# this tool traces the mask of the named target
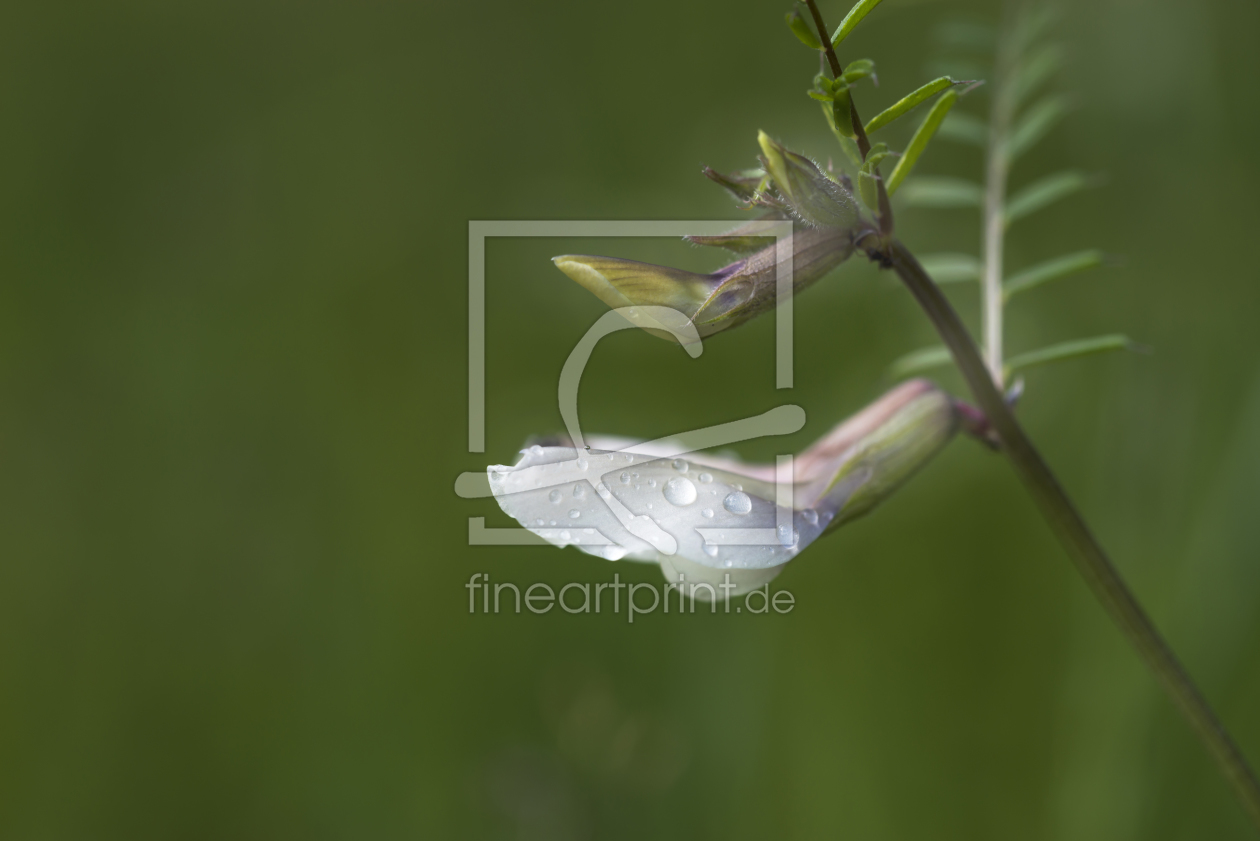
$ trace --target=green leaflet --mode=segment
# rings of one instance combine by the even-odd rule
[[[887,182],[887,192],[890,197],[894,194],[901,183],[912,170],[946,115],[958,98],[956,90],[948,90],[937,100],[913,136],[909,145],[898,162]]]
[[[881,177],[877,166],[890,154],[886,143],[878,143],[869,150],[867,157],[859,170],[859,194],[865,204],[874,212],[879,213],[878,190],[878,182]]]
[[[1094,178],[1078,171],[1065,171],[1047,176],[1024,188],[1008,200],[1005,210],[1005,222],[1007,226],[1061,199],[1092,186],[1095,182]]]
[[[985,121],[970,114],[959,111],[951,111],[938,130],[938,137],[962,143],[983,147],[987,144],[989,128]]]
[[[791,12],[787,13],[786,18],[787,25],[800,41],[808,47],[815,50],[822,50],[822,45],[812,26],[803,18],[798,4]]]
[[[844,70],[838,81],[847,85],[851,85],[866,78],[875,78],[877,84],[877,79],[875,71],[875,65],[873,61],[869,59],[859,59],[850,63]]]
[[[882,0],[859,0],[851,9],[833,34],[831,39],[833,48],[839,46],[844,39]]]
[[[1120,334],[1111,334],[1091,338],[1065,342],[1013,357],[1006,362],[1007,372],[1013,372],[1031,367],[1094,354],[1118,350],[1135,349],[1135,344],[1127,336]]]
[[[983,201],[983,188],[978,184],[966,179],[941,176],[919,176],[907,182],[901,194],[903,202],[911,206],[944,209],[955,208],[980,207]]]
[[[832,103],[828,102],[822,102],[822,109],[826,120],[834,135],[846,156],[855,167],[860,167],[862,163],[861,155],[855,140],[846,136],[836,129]],[[848,125],[851,126],[851,120]]]
[[[922,256],[919,261],[934,282],[940,284],[979,280],[983,266],[978,259],[970,255],[958,253],[940,253]]]
[[[1046,136],[1068,112],[1068,98],[1062,95],[1050,95],[1038,101],[1019,119],[1012,130],[1007,143],[1007,154],[1009,159],[1013,161]]]
[[[938,93],[960,83],[943,76],[925,84],[870,120],[864,128],[868,135],[887,125]]]
[[[1048,282],[1102,265],[1106,257],[1100,250],[1085,250],[1046,261],[1020,271],[1006,280],[1003,286],[1004,297],[1008,300],[1014,295],[1036,287]]]
[[[898,379],[927,370],[942,367],[952,362],[952,357],[948,349],[942,345],[931,346],[907,353],[893,362],[888,371],[890,378]]]
[[[1025,59],[1017,70],[1012,82],[1013,98],[1016,103],[1022,102],[1059,70],[1063,62],[1062,49],[1056,44],[1049,44]]]

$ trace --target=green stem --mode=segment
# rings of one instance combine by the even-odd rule
[[[897,240],[891,242],[882,257],[891,265],[925,311],[952,354],[979,405],[1018,474],[1096,597],[1129,639],[1199,736],[1256,826],[1260,829],[1260,785],[1238,747],[1121,577],[1044,460],[1031,443],[993,382],[985,363],[954,309],[909,250]]]
[[[1005,196],[1009,162],[1007,151],[1007,137],[1014,110],[1012,75],[1014,66],[1015,37],[1005,37],[999,50],[995,70],[998,77],[991,110],[990,129],[986,150],[985,173],[985,195],[983,227],[982,326],[984,353],[991,376],[1000,390],[1003,386],[1003,253],[1005,229]]]
[[[805,0],[824,49],[825,56],[834,78],[839,79],[843,71],[826,26],[815,0]],[[876,182],[878,193],[879,219],[881,233],[885,236],[891,236],[894,226],[892,211],[884,180],[876,170]],[[870,152],[871,145],[858,111],[856,102],[851,94],[850,99],[850,110],[852,126],[860,154],[864,162]]]

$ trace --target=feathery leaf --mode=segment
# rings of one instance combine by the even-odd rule
[[[1135,349],[1135,343],[1123,334],[1110,334],[1096,337],[1065,342],[1013,357],[1007,361],[1006,367],[1009,372],[1068,359],[1117,350]]]
[[[920,258],[920,263],[935,282],[939,284],[979,280],[982,267],[978,259],[970,255],[958,253],[939,253],[926,255]]]
[[[1007,155],[1011,161],[1017,158],[1046,136],[1068,112],[1068,97],[1056,94],[1045,97],[1032,106],[1016,123],[1007,142]]]
[[[910,173],[948,112],[958,98],[957,92],[951,89],[942,94],[934,104],[913,136],[909,145],[899,160],[888,180],[887,192],[890,197],[894,194],[901,183]]]
[[[1005,210],[1005,222],[1007,226],[1061,199],[1092,186],[1096,183],[1096,179],[1078,171],[1064,171],[1044,177],[1024,188],[1008,200]]]
[[[1100,250],[1086,250],[1051,259],[1020,271],[1006,280],[1003,286],[1004,297],[1008,300],[1013,296],[1051,281],[1102,265],[1106,257]]]
[[[868,135],[887,125],[938,93],[960,83],[948,77],[942,76],[922,86],[906,96],[889,108],[872,118],[865,127],[865,131]]]
[[[911,206],[945,209],[950,208],[979,207],[983,200],[983,189],[979,184],[962,178],[939,176],[919,176],[907,182],[901,194],[904,202]]]
[[[924,348],[908,353],[900,357],[889,366],[888,373],[891,378],[898,379],[913,374],[947,365],[953,360],[948,348],[938,345]]]
[[[866,15],[870,13],[882,0],[859,0],[851,9],[834,32],[831,39],[833,48],[838,46]]]

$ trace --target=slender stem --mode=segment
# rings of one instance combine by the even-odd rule
[[[931,320],[947,346],[1016,471],[1097,598],[1139,652],[1207,748],[1256,826],[1260,829],[1260,784],[1229,734],[1123,580],[1057,480],[1010,411],[971,338],[952,306],[908,249],[896,240],[882,257],[889,262]]]
[[[840,78],[843,71],[826,26],[815,0],[804,0],[810,12],[823,47],[825,56],[834,78]],[[876,171],[876,182],[878,191],[880,212],[880,231],[886,237],[892,236],[893,228],[893,219],[890,202],[882,176]],[[852,95],[850,95],[850,110],[852,127],[861,156],[864,162],[872,148],[858,112],[857,106]]]
[[[1007,138],[1014,113],[1014,98],[1013,71],[1016,63],[1014,54],[1017,38],[1005,37],[999,50],[995,70],[997,82],[991,109],[990,127],[986,153],[985,201],[983,227],[982,327],[985,359],[994,382],[1000,390],[1004,381],[1003,320],[1003,252],[1005,228],[1005,213],[1004,202],[1009,165]]]
[[[814,0],[805,0],[810,11],[821,42],[824,48],[824,53],[834,78],[839,79],[843,72],[842,66],[835,51],[822,16]],[[863,125],[857,112],[856,106],[851,104],[851,119],[858,146],[863,159],[869,154],[870,144]]]

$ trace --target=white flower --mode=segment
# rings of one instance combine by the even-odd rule
[[[729,580],[732,595],[743,594],[773,579],[789,561],[826,532],[871,510],[941,449],[959,429],[955,401],[928,381],[916,380],[901,384],[791,460],[791,472],[782,476],[792,504],[777,504],[775,465],[752,465],[705,453],[683,453],[668,441],[644,445],[627,440],[591,437],[588,451],[566,446],[530,446],[515,466],[494,465],[488,469],[490,488],[503,510],[527,528],[558,547],[570,546],[609,560],[627,559],[659,563],[667,580],[716,586]],[[708,598],[707,587],[696,592]]]

